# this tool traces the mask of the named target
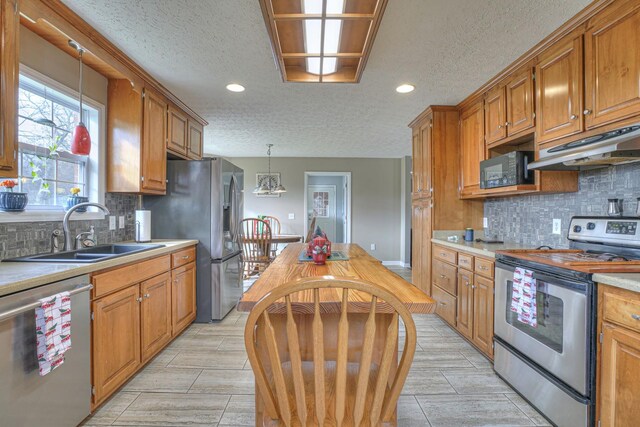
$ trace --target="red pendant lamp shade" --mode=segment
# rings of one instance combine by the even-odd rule
[[[82,89],[83,77],[83,68],[82,57],[84,50],[75,42],[69,39],[69,44],[77,50],[79,54],[79,93],[80,115],[79,122],[74,131],[71,146],[71,153],[78,155],[89,155],[91,148],[91,139],[88,130],[84,124],[82,116],[83,114],[83,105],[82,101],[83,93]]]

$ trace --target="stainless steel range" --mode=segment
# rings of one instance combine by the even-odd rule
[[[495,351],[494,370],[551,421],[558,426],[594,426],[595,417],[596,284],[591,280],[594,272],[640,272],[640,219],[620,217],[573,217],[569,229],[570,250],[541,249],[535,250],[499,251],[496,256],[495,311]],[[536,289],[531,305],[537,315],[537,322],[523,321],[518,312],[512,310],[514,294],[514,273],[517,268],[531,272]]]

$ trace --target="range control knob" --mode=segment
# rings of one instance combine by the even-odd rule
[[[577,225],[576,224],[573,228],[573,230],[576,234],[577,233],[581,232],[582,228],[581,226]]]
[[[596,226],[596,224],[592,222],[588,222],[590,223],[587,223],[587,230],[594,230]]]

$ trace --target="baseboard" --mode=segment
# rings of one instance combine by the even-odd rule
[[[382,261],[382,265],[387,266],[393,266],[404,267],[407,265],[401,261]]]

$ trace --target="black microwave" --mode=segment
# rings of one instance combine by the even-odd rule
[[[534,172],[528,170],[528,164],[534,161],[534,152],[530,151],[513,151],[513,152],[486,160],[480,162],[480,188],[485,189],[534,183]]]

